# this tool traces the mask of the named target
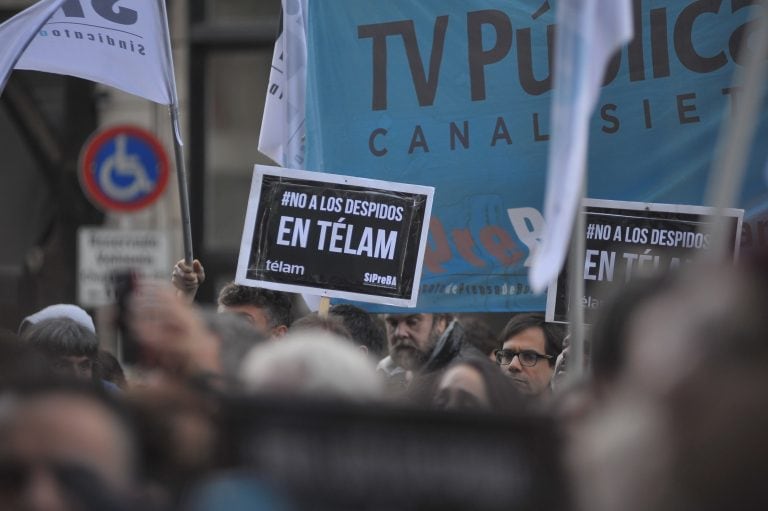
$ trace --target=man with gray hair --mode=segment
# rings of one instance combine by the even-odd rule
[[[256,346],[244,360],[240,373],[242,382],[248,391],[259,394],[295,395],[362,402],[380,399],[383,389],[380,375],[376,372],[374,363],[361,351],[346,340],[326,331],[309,329],[291,333],[279,342],[265,343]]]

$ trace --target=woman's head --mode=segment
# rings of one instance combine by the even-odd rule
[[[461,410],[471,411],[480,410],[502,413],[511,413],[521,409],[522,400],[518,392],[511,383],[501,372],[497,366],[488,360],[476,357],[459,360],[452,364],[441,373],[436,382],[432,400],[433,406],[440,409]]]

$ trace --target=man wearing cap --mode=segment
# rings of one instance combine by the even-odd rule
[[[95,335],[95,326],[92,318],[84,309],[72,304],[56,304],[44,308],[37,312],[23,319],[19,327],[19,335],[23,334],[24,330],[31,326],[44,320],[55,318],[68,318],[81,325]]]

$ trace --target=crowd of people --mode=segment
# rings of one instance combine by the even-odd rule
[[[350,304],[335,304],[327,313],[294,318],[291,297],[285,293],[229,283],[220,290],[216,310],[198,306],[193,297],[205,278],[201,263],[176,263],[171,284],[139,280],[115,321],[123,331],[121,361],[103,348],[90,314],[73,304],[44,307],[3,332],[0,341],[0,510],[116,510],[489,509],[572,509],[576,511],[768,509],[768,496],[760,482],[768,466],[768,343],[768,264],[756,258],[735,266],[699,268],[633,281],[605,306],[599,322],[588,331],[587,369],[579,378],[569,374],[567,328],[546,321],[541,313],[516,313],[498,333],[474,317],[441,313],[407,312],[376,315]],[[346,471],[336,496],[370,487],[356,500],[327,500],[306,489],[337,479],[340,464]],[[450,498],[436,500],[418,487],[433,487]],[[246,427],[232,428],[233,409],[241,423],[247,414]],[[301,437],[324,431],[313,443]],[[334,420],[323,418],[323,410],[335,410]],[[507,500],[525,495],[525,505]]]

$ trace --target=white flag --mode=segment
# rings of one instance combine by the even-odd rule
[[[606,66],[613,53],[633,38],[632,9],[631,0],[558,0],[557,5],[557,24],[554,81],[551,116],[552,133],[549,150],[547,188],[545,200],[545,214],[546,226],[541,244],[535,254],[529,277],[532,289],[540,293],[558,274],[564,262],[575,216],[580,206],[581,196],[579,192],[585,171],[590,118],[597,102]]]
[[[259,138],[258,150],[281,166],[299,169],[304,169],[305,153],[305,104],[307,61],[306,24],[307,0],[282,0],[282,27],[274,47],[272,65]],[[315,311],[319,309],[320,296],[301,294],[309,310]]]
[[[42,0],[0,27],[0,49],[13,48],[8,42],[15,31],[6,32],[6,25],[20,18],[20,23],[35,35],[19,58],[10,54],[17,49],[8,50],[9,57],[18,59],[14,68],[41,71],[78,77],[108,85],[161,104],[178,104],[165,9],[163,0],[133,0],[117,7],[112,0],[77,0],[55,1]],[[37,16],[26,16],[31,11]],[[42,25],[40,20],[48,18]]]
[[[306,24],[307,0],[282,0],[283,12],[282,31],[275,43],[269,87],[266,99],[258,148],[261,152],[283,167],[304,169],[305,135],[305,104],[307,61]]]
[[[38,33],[40,29],[56,10],[63,4],[65,0],[42,0],[14,16],[0,25],[0,93],[2,92],[12,70],[34,36]]]

